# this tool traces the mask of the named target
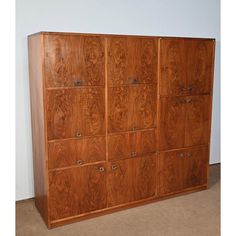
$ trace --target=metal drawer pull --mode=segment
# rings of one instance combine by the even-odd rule
[[[129,77],[129,80],[131,84],[138,84],[139,82],[139,80],[138,79],[133,77]]]
[[[105,170],[105,168],[103,167],[99,167],[99,172],[104,172]]]
[[[84,163],[83,160],[77,160],[77,165],[82,165]]]
[[[79,131],[76,133],[76,137],[81,137],[82,135]]]
[[[138,154],[135,152],[131,152],[131,156],[134,157]]]
[[[132,129],[133,131],[137,130],[137,127],[133,127]]]
[[[193,155],[191,153],[187,153],[187,157],[191,157]]]
[[[181,91],[190,91],[194,88],[192,87],[186,87],[188,88],[183,87],[182,86]]]
[[[186,99],[186,103],[191,103],[192,101],[192,99]]]
[[[78,80],[74,82],[74,86],[81,86],[82,84],[81,80]]]
[[[117,169],[117,165],[112,165],[111,168],[112,170],[116,170]]]

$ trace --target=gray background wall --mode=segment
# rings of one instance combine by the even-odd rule
[[[27,44],[27,35],[40,31],[61,31],[95,33],[134,34],[149,35],[203,37],[211,37],[216,38],[215,82],[214,87],[213,110],[210,163],[216,163],[220,162],[220,0],[121,0],[117,1],[107,0],[42,0],[38,1],[34,0],[18,0],[16,3],[16,200],[30,198],[34,196],[32,151],[31,136],[30,109],[28,71]]]

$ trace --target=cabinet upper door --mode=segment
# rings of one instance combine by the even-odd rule
[[[58,35],[45,35],[45,61],[44,65],[45,67],[46,87],[59,87],[66,86],[66,87],[86,85],[104,85],[105,65],[105,52],[104,39],[101,37],[90,36],[68,35]]]
[[[69,138],[73,137],[80,138],[84,136],[90,135],[101,134],[105,134],[105,104],[104,89],[100,87],[95,88],[83,88],[73,89],[47,90],[46,96],[47,102],[46,101],[47,109],[47,118],[48,140],[52,139]]]
[[[214,40],[192,39],[167,38],[165,39],[161,38],[160,43],[160,75],[159,79],[160,89],[160,95],[177,95],[200,94],[205,94],[211,92],[213,76],[214,56]]]
[[[194,146],[204,144],[208,144],[210,139],[210,126],[211,118],[210,111],[211,113],[211,108],[210,104],[211,98],[209,95],[203,95],[199,96],[190,96],[186,98],[186,109],[187,109],[186,113],[185,134],[185,146]]]
[[[108,64],[107,63],[108,83],[109,86],[113,86],[129,84],[150,83],[156,83],[157,79],[157,43],[155,38],[128,37],[109,37],[107,40]]]
[[[156,118],[157,102],[156,87],[151,85],[140,85],[136,86],[113,87],[108,89],[108,132],[126,131],[151,128],[156,126]]]
[[[213,80],[214,58],[214,50],[215,44],[213,40],[196,40],[192,39],[188,41],[188,53],[186,62],[188,67],[187,74],[187,78],[188,90],[189,90],[191,94],[206,94],[211,93]]]
[[[160,38],[160,45],[159,74],[159,87],[161,95],[175,95],[184,94],[186,90],[183,90],[187,87],[186,72],[186,59],[187,49],[185,45],[186,40],[182,39],[166,39]]]
[[[165,150],[175,148],[180,148],[184,146],[185,138],[185,127],[186,109],[185,98],[183,97],[172,97],[168,98],[160,98],[159,119],[159,133],[160,131],[158,142],[161,150]]]

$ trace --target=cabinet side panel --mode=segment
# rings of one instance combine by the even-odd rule
[[[42,46],[42,35],[35,35],[28,37],[29,64],[30,93],[31,103],[31,114],[32,136],[33,151],[34,175],[34,182],[35,200],[35,204],[46,223],[48,224],[48,210],[47,195],[46,158],[45,139],[44,114],[43,91],[42,56],[41,58]]]

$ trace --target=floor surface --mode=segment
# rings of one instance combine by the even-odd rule
[[[48,230],[36,209],[34,205],[34,200],[27,200],[16,203],[16,235],[19,236],[216,236],[220,235],[220,165],[212,165],[210,168],[209,189],[202,191],[174,198],[146,205],[106,215],[53,229]]]

